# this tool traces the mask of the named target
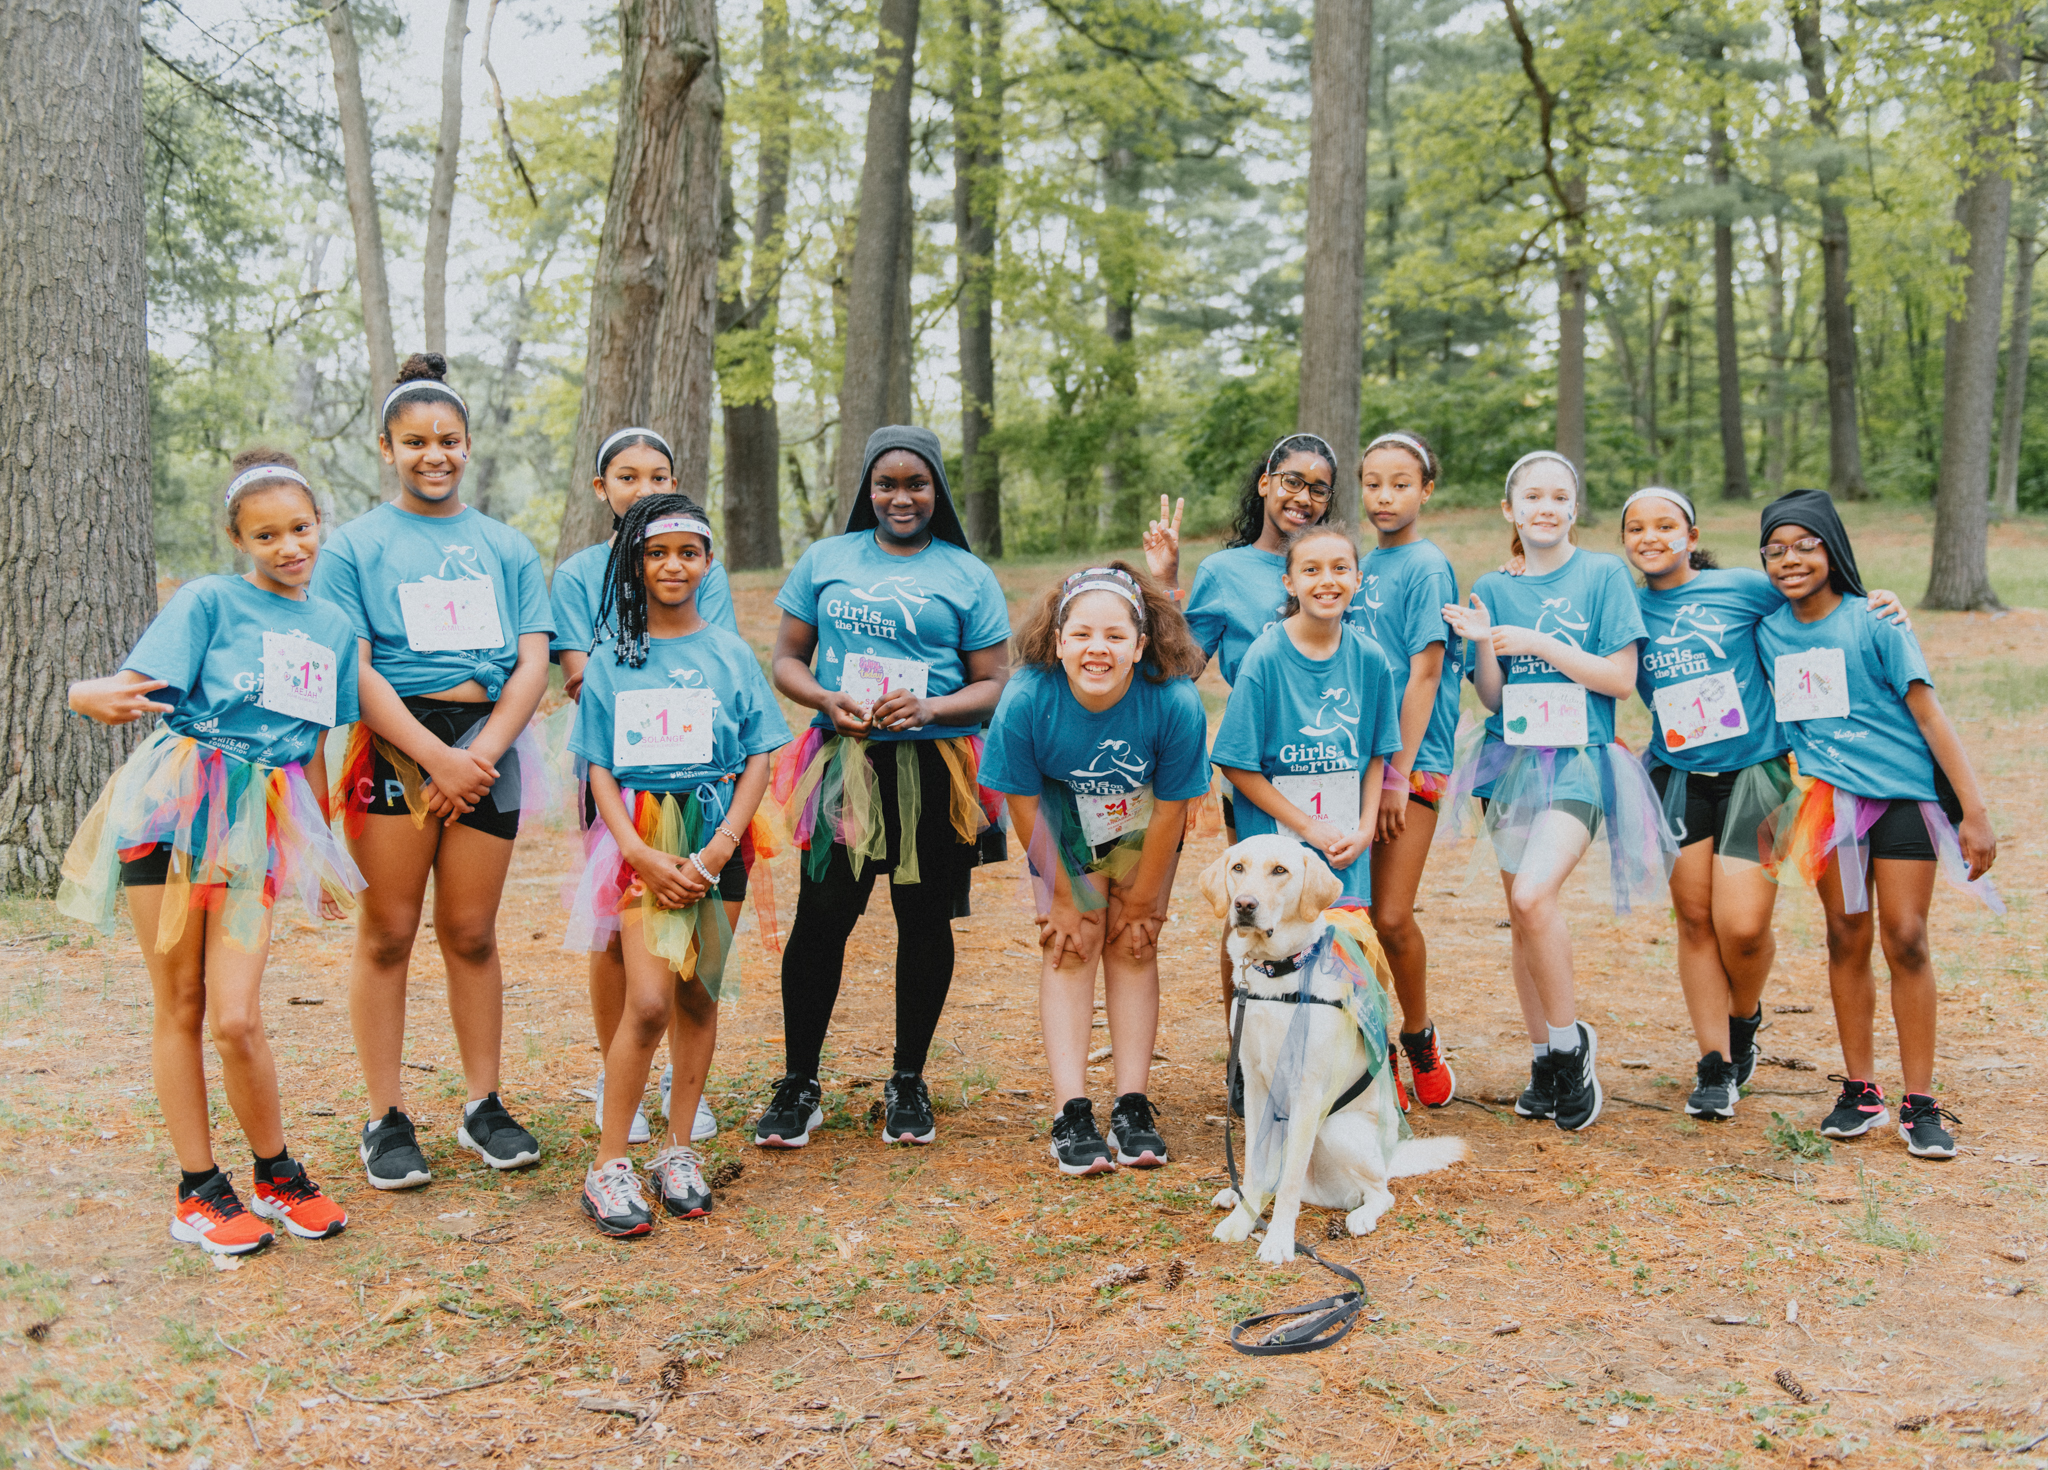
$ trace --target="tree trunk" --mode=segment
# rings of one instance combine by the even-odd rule
[[[724,554],[731,570],[779,568],[783,560],[780,524],[780,459],[779,415],[773,392],[773,334],[778,322],[779,276],[784,267],[791,119],[788,0],[764,0],[761,18],[761,134],[758,153],[758,188],[746,288],[751,314],[745,324],[759,333],[756,350],[765,355],[766,394],[755,401],[724,404]]]
[[[1100,490],[1095,519],[1096,536],[1106,539],[1112,534],[1133,467],[1133,421],[1139,384],[1135,354],[1135,306],[1139,290],[1136,253],[1127,246],[1142,226],[1141,162],[1128,134],[1108,145],[1101,166],[1105,220],[1097,263],[1104,294],[1103,404],[1106,432],[1100,457]]]
[[[372,438],[381,432],[378,409],[397,379],[398,364],[395,351],[380,210],[375,186],[373,142],[362,86],[359,53],[348,0],[338,0],[325,14],[324,23],[330,43],[343,145],[346,196],[353,229],[359,294],[368,348],[367,427]],[[398,488],[395,467],[379,463],[379,481],[384,498],[395,498]]]
[[[1926,607],[1960,610],[2000,607],[1988,575],[1987,543],[1990,458],[2005,261],[2011,211],[2012,181],[2003,164],[2013,141],[2011,116],[1999,119],[2001,95],[2017,84],[2019,73],[2016,39],[2025,20],[2023,11],[2000,24],[1989,39],[1989,63],[1973,78],[1969,105],[1978,116],[1955,217],[1967,232],[1967,250],[1959,261],[1968,270],[1960,312],[1952,308],[1945,325],[1942,435],[1935,500],[1935,524]]]
[[[510,330],[492,392],[472,431],[477,444],[472,466],[464,480],[464,501],[485,514],[490,514],[492,499],[506,449],[506,433],[511,419],[516,379],[522,355],[530,300],[529,290],[522,280]]]
[[[441,78],[441,111],[435,150],[435,165],[430,194],[423,266],[424,319],[426,351],[446,354],[446,317],[447,261],[461,137],[462,97],[462,69],[468,0],[448,0]]]
[[[962,426],[961,492],[968,539],[983,558],[999,558],[1003,552],[999,456],[991,439],[994,430],[993,273],[1002,185],[1002,7],[998,0],[955,0],[958,64],[952,94],[955,151],[954,208]]]
[[[55,892],[60,862],[74,832],[140,728],[111,729],[70,717],[64,697],[70,680],[113,673],[156,610],[148,407],[148,352],[141,306],[146,294],[142,38],[137,0],[12,0],[0,8],[0,303],[0,537],[9,569],[0,598],[0,666],[10,670],[10,697],[0,701],[0,889],[45,896]]]
[[[1830,449],[1829,491],[1838,498],[1856,500],[1868,497],[1861,463],[1857,398],[1857,354],[1853,313],[1849,295],[1849,239],[1846,209],[1835,187],[1844,172],[1834,101],[1827,84],[1825,40],[1821,31],[1822,0],[1790,0],[1790,19],[1804,74],[1811,122],[1821,139],[1815,169],[1821,220],[1820,241],[1823,266],[1823,310]]]
[[[891,322],[889,356],[889,379],[884,422],[908,425],[914,416],[912,379],[913,345],[912,282],[914,270],[915,232],[915,214],[909,172],[906,168],[903,183],[894,301],[894,314]]]
[[[909,225],[907,211],[911,137],[910,118],[920,0],[881,0],[874,72],[870,96],[854,249],[849,275],[834,484],[835,526],[842,525],[858,492],[867,436],[884,423],[889,404],[901,253]]]
[[[1764,256],[1766,271],[1766,310],[1768,370],[1763,415],[1766,481],[1773,495],[1783,494],[1788,466],[1788,449],[1786,412],[1789,339],[1787,334],[1783,214],[1777,213],[1772,216],[1772,244]]]
[[[593,282],[584,385],[570,464],[577,479],[586,474],[604,434],[637,424],[661,432],[676,450],[676,488],[703,501],[708,493],[719,253],[719,170],[723,98],[713,0],[629,0],[623,5],[619,119],[614,162]],[[595,495],[568,496],[557,551],[558,560],[609,535],[609,512]]]
[[[2017,236],[2010,336],[2007,352],[2002,418],[1994,495],[1993,518],[2000,521],[2018,516],[2017,489],[2030,353],[2031,292],[2034,268],[2039,256],[2032,233]]]
[[[1586,178],[1582,169],[1575,167],[1566,176],[1564,247],[1558,270],[1558,311],[1559,331],[1557,408],[1554,448],[1584,473],[1586,417],[1586,286],[1585,247]]]
[[[1331,518],[1355,523],[1358,510],[1357,477],[1362,371],[1369,106],[1373,22],[1371,0],[1314,0],[1310,77],[1311,103],[1307,233],[1310,243],[1304,262],[1297,427],[1324,436],[1338,456]]]
[[[1731,146],[1728,134],[1725,101],[1715,103],[1708,153],[1710,178],[1720,191],[1714,214],[1713,249],[1718,406],[1723,463],[1722,499],[1739,501],[1751,498],[1743,415],[1735,312],[1733,219],[1735,207],[1727,192],[1731,179]],[[1717,44],[1713,49],[1718,61],[1724,49]]]

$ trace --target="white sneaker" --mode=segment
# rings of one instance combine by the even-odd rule
[[[650,1141],[652,1136],[650,1126],[642,1108],[636,1108],[629,1130],[627,1142],[631,1144],[644,1144]],[[596,1085],[594,1097],[594,1121],[601,1130],[604,1120],[604,1079],[601,1074]]]
[[[719,1124],[706,1099],[700,1095],[690,1135],[692,1142],[702,1142],[715,1137],[719,1131]]]
[[[636,1236],[648,1233],[653,1223],[630,1160],[618,1159],[587,1172],[581,1199],[582,1209],[602,1233],[612,1236]]]

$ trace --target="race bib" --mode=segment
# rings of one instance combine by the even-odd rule
[[[623,691],[617,694],[614,709],[613,769],[707,766],[712,760],[716,697],[710,689],[664,689]]]
[[[329,728],[335,724],[337,673],[337,658],[334,651],[298,634],[263,632],[262,679],[257,703],[261,708]]]
[[[1153,809],[1152,789],[1148,786],[1115,795],[1093,795],[1076,793],[1074,797],[1085,841],[1091,848],[1111,842],[1134,830],[1142,830],[1149,823]]]
[[[457,651],[500,648],[505,644],[491,577],[451,581],[430,578],[417,582],[400,584],[397,590],[410,648],[419,652]]]
[[[1559,747],[1584,746],[1588,740],[1587,692],[1583,686],[1562,682],[1511,684],[1504,686],[1502,711],[1506,742],[1511,745]]]
[[[1311,774],[1287,774],[1272,776],[1271,782],[1277,792],[1313,819],[1330,822],[1347,835],[1357,829],[1361,814],[1360,771],[1353,769]]]
[[[1774,662],[1773,684],[1776,718],[1783,724],[1815,719],[1842,719],[1850,714],[1844,652],[1838,648],[1819,648],[1778,655]]]
[[[869,709],[886,694],[907,688],[920,700],[926,697],[929,668],[923,661],[891,658],[868,654],[849,654],[842,663],[840,690]]]
[[[1655,706],[1667,748],[1675,750],[1692,746],[1703,746],[1746,734],[1749,730],[1736,681],[1730,673],[1716,673],[1674,685],[1659,687],[1654,692]]]

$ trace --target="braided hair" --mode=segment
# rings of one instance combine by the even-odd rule
[[[694,499],[680,493],[644,497],[629,508],[619,522],[602,579],[593,650],[603,639],[609,623],[616,655],[629,668],[643,667],[649,652],[648,601],[645,580],[643,545],[650,525],[663,519],[689,519],[702,524],[707,553],[712,549],[707,513]]]

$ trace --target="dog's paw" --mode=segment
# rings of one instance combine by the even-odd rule
[[[1214,1196],[1211,1202],[1211,1208],[1222,1210],[1232,1210],[1239,1204],[1239,1196],[1234,1187],[1225,1187]]]
[[[1239,1243],[1248,1238],[1255,1223],[1251,1216],[1241,1208],[1237,1208],[1214,1228],[1212,1235],[1215,1240],[1225,1243]]]
[[[1390,1195],[1385,1202],[1370,1201],[1348,1213],[1345,1219],[1345,1227],[1353,1237],[1373,1233],[1376,1229],[1378,1220],[1392,1201]]]
[[[1259,1260],[1268,1264],[1278,1265],[1290,1263],[1296,1258],[1295,1242],[1291,1231],[1283,1236],[1270,1228],[1257,1254]]]

